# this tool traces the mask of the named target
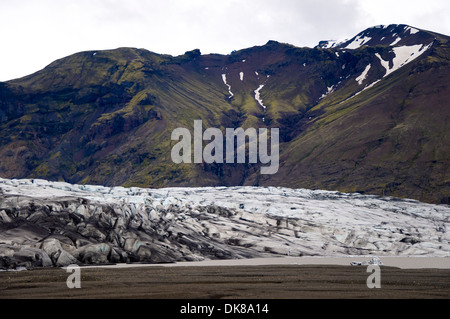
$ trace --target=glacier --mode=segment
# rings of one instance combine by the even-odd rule
[[[450,222],[450,206],[429,204],[414,200],[332,191],[267,187],[238,186],[234,187],[178,187],[154,189],[80,185],[36,179],[0,179],[0,269],[64,266],[74,263],[82,264],[141,263],[166,263],[222,259],[235,259],[286,256],[310,256],[341,257],[353,255],[448,257],[450,252],[450,237],[447,230]]]

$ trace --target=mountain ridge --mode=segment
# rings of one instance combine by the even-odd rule
[[[368,28],[349,40],[331,48],[324,42],[313,48],[301,48],[271,40],[264,45],[233,51],[230,55],[211,54],[203,55],[196,49],[179,56],[162,55],[144,49],[128,48],[100,51],[83,51],[55,61],[42,70],[22,78],[0,83],[0,176],[6,178],[40,178],[78,183],[148,187],[242,185],[281,186],[350,191],[408,197],[435,203],[449,203],[450,178],[448,174],[449,150],[448,122],[449,112],[447,107],[450,51],[447,36],[403,25]],[[174,145],[169,133],[178,126],[192,130],[194,119],[202,119],[206,125],[223,129],[229,127],[278,127],[280,131],[280,171],[272,176],[259,175],[258,164],[173,164],[170,158],[170,149]]]

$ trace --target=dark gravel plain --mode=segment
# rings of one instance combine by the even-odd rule
[[[81,288],[68,289],[66,281],[70,274],[64,268],[46,268],[21,271],[0,271],[0,298],[19,299],[115,299],[119,298],[136,299],[356,299],[427,299],[450,298],[450,269],[404,269],[381,266],[380,271],[381,288],[368,289],[366,282],[371,273],[368,273],[366,267],[355,266],[303,265],[266,265],[262,266],[211,266],[201,267],[195,266],[177,267],[147,266],[128,268],[81,268]]]

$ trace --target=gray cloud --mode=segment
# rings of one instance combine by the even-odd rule
[[[290,43],[297,46],[315,46],[320,40],[349,38],[366,28],[376,24],[405,23],[450,35],[449,9],[449,2],[445,0],[428,0],[426,6],[416,0],[333,0],[163,0],[159,1],[151,0],[43,0],[39,1],[25,0],[5,0],[0,2],[0,28],[7,31],[2,33],[2,49],[0,53],[0,81],[23,76],[42,68],[54,60],[76,52],[86,50],[109,49],[125,46],[144,48],[155,52],[177,55],[198,47],[204,53],[228,53],[235,50],[266,43],[269,39]]]

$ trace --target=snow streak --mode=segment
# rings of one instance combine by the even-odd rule
[[[263,109],[266,109],[266,106],[264,105],[262,100],[260,96],[260,91],[264,86],[265,85],[261,85],[254,91],[255,95],[255,100],[257,100],[257,101]]]
[[[231,90],[231,84],[230,86],[227,82],[226,74],[222,74],[222,79],[224,83],[228,88],[228,91],[230,95],[229,98],[230,99],[234,96],[233,92]]]

